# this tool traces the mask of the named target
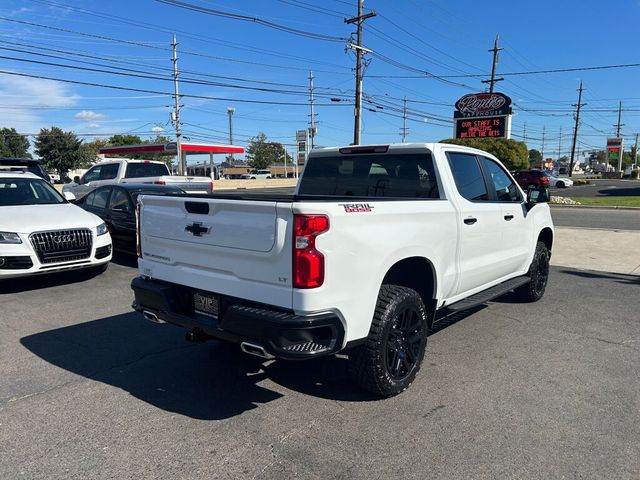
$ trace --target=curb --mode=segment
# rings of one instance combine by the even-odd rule
[[[588,209],[611,210],[623,210],[640,211],[640,207],[616,206],[611,206],[589,205],[581,205],[559,204],[549,204],[550,207],[555,208],[565,208]]]

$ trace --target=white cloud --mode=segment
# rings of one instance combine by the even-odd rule
[[[93,111],[86,110],[82,110],[74,115],[76,119],[87,122],[94,122],[105,118],[104,114],[97,113]]]
[[[153,132],[162,132],[166,130],[162,127],[158,126],[154,126],[152,129]]]
[[[87,125],[87,128],[95,129],[96,128],[100,128],[100,124],[95,123],[91,123]]]
[[[57,108],[62,110],[67,107],[74,106],[80,97],[72,92],[68,86],[60,82],[9,75],[0,75],[0,103],[3,107],[2,113],[6,127],[13,127],[24,133],[37,133],[42,128],[58,124],[58,118]]]

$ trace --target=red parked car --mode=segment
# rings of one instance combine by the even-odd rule
[[[526,191],[529,187],[550,187],[550,181],[548,173],[541,170],[535,169],[529,170],[521,170],[516,173],[515,178],[519,185]]]

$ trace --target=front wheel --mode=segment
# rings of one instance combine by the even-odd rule
[[[351,355],[352,368],[355,381],[363,388],[382,397],[392,397],[404,391],[414,380],[420,368],[426,347],[428,328],[426,309],[419,294],[414,289],[393,285],[383,285],[380,290],[370,331],[365,344],[358,347]]]
[[[528,274],[530,279],[528,283],[514,290],[517,297],[521,300],[527,302],[534,302],[539,300],[544,296],[549,275],[549,252],[546,246],[543,242],[538,241],[532,262]]]
[[[556,184],[556,187],[559,188],[564,188],[565,186],[564,182],[560,181],[559,180]]]

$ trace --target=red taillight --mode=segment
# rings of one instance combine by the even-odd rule
[[[323,284],[325,271],[324,256],[319,251],[315,249],[315,240],[318,235],[329,230],[329,220],[327,216],[323,215],[305,215],[295,214],[293,225],[293,287],[303,289],[315,288],[319,287]]]
[[[166,185],[166,181],[162,180],[160,180],[152,182],[157,185]]]
[[[210,190],[212,194],[214,190],[214,184],[213,179],[210,183]]]

